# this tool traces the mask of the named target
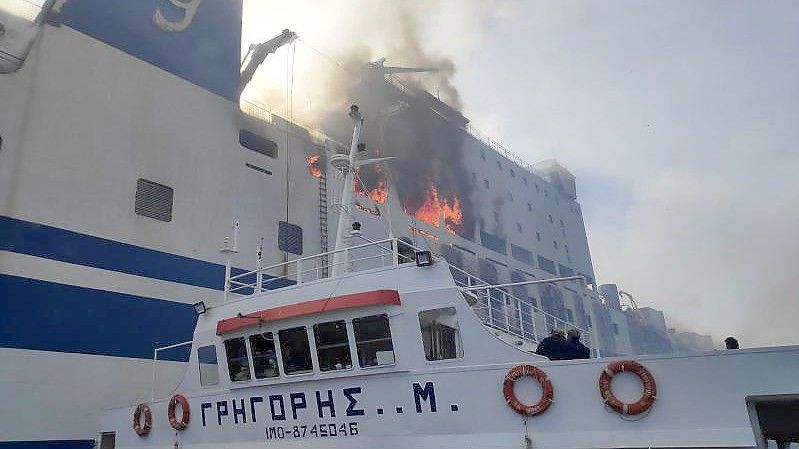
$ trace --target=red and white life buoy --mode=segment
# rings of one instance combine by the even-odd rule
[[[137,435],[141,437],[146,436],[150,432],[152,425],[152,412],[147,404],[142,403],[137,406],[133,416],[133,428]],[[143,416],[143,422],[141,421]]]
[[[605,403],[612,409],[621,414],[628,415],[637,415],[645,412],[650,409],[656,398],[656,384],[653,375],[641,364],[631,360],[621,360],[612,362],[608,364],[600,376],[599,381],[599,391]],[[611,390],[611,385],[614,375],[620,372],[630,372],[638,376],[641,380],[643,384],[643,393],[640,399],[636,402],[628,404],[622,402],[615,397]]]
[[[509,406],[518,413],[524,416],[536,416],[546,411],[553,402],[554,390],[551,382],[545,372],[533,365],[517,365],[510,370],[505,377],[503,384],[503,394]],[[514,387],[515,381],[523,376],[530,376],[536,379],[539,383],[542,389],[542,395],[540,400],[534,405],[527,405],[518,400],[514,392]]]
[[[189,404],[186,398],[180,394],[176,394],[169,400],[168,410],[168,414],[170,425],[177,430],[183,430],[188,424],[190,420],[190,409]],[[181,418],[179,421],[176,417],[176,406],[179,404],[181,408]]]

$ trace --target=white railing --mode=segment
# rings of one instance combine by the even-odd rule
[[[456,267],[449,265],[456,283],[467,298],[476,314],[483,324],[531,342],[538,343],[554,329],[559,329],[565,333],[570,329],[578,330],[581,334],[583,343],[595,352],[592,332],[579,327],[574,323],[564,320],[541,309],[532,303],[526,298],[520,298],[507,291],[507,287],[492,285]],[[576,280],[580,277],[547,280],[535,281],[532,282],[549,283]]]
[[[249,295],[328,278],[328,273],[342,272],[350,273],[413,262],[415,252],[420,250],[409,243],[396,239],[387,239],[378,241],[369,241],[365,243],[268,266],[260,267],[255,270],[228,277],[225,283],[225,295],[232,293]],[[526,298],[520,298],[507,291],[507,287],[514,285],[492,285],[456,267],[449,265],[453,278],[480,320],[486,326],[500,330],[525,340],[538,343],[554,329],[561,329],[564,333],[571,329],[577,329],[581,334],[585,345],[594,350],[593,336],[591,332],[545,311],[533,304]],[[552,283],[579,280],[580,276],[528,282],[537,283]],[[335,270],[342,265],[344,270]],[[436,259],[445,262],[443,258]]]
[[[191,345],[194,341],[186,341],[184,342],[155,348],[153,351],[152,368],[151,391],[151,401],[155,401],[156,370],[158,359],[158,355],[161,351],[173,349],[184,346]]]
[[[225,284],[225,293],[253,294],[286,286],[301,284],[326,278],[328,272],[335,272],[337,267],[343,266],[346,273],[356,272],[383,267],[396,265],[414,260],[407,252],[417,250],[410,245],[397,239],[385,239],[344,248],[268,266],[260,267],[255,270],[228,277]]]

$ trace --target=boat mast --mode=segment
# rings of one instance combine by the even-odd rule
[[[333,269],[333,274],[337,275],[347,271],[345,255],[342,250],[346,247],[352,222],[351,212],[354,200],[353,183],[354,169],[358,153],[363,146],[360,142],[360,136],[363,123],[363,118],[357,105],[352,105],[349,114],[354,123],[353,133],[349,155],[337,154],[331,157],[330,163],[344,174],[344,180],[341,193],[341,206],[336,233],[336,239],[334,250],[339,251],[334,254]]]

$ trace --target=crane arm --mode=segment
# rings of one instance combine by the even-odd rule
[[[239,93],[243,92],[244,89],[251,80],[259,66],[261,65],[269,54],[273,53],[282,46],[289,44],[298,38],[297,34],[285,28],[281,34],[263,43],[251,45],[247,54],[242,62],[242,68],[240,76],[240,84]]]

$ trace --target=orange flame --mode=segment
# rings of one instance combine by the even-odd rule
[[[368,197],[377,204],[384,204],[388,198],[388,188],[385,180],[380,180],[375,188],[371,189],[367,194],[362,183],[357,180],[360,179],[356,176],[353,180],[353,190],[359,195]],[[355,173],[358,174],[361,168],[356,168]]]
[[[440,227],[441,205],[439,201],[437,189],[434,184],[430,183],[425,201],[414,213],[414,216],[419,220],[429,224],[435,227]]]
[[[319,165],[320,154],[316,154],[318,155],[313,155],[309,157],[307,162],[309,171],[312,176],[316,178],[321,178],[322,174],[322,171]]]
[[[456,230],[460,229],[463,224],[463,213],[458,198],[454,198],[451,208],[448,202],[444,200],[442,209],[444,216],[446,230],[452,234],[456,234]]]
[[[458,197],[452,199],[451,206],[449,199],[440,199],[437,187],[430,181],[425,202],[413,213],[414,217],[437,228],[440,227],[440,220],[443,215],[446,231],[455,235],[463,224],[463,214]]]

